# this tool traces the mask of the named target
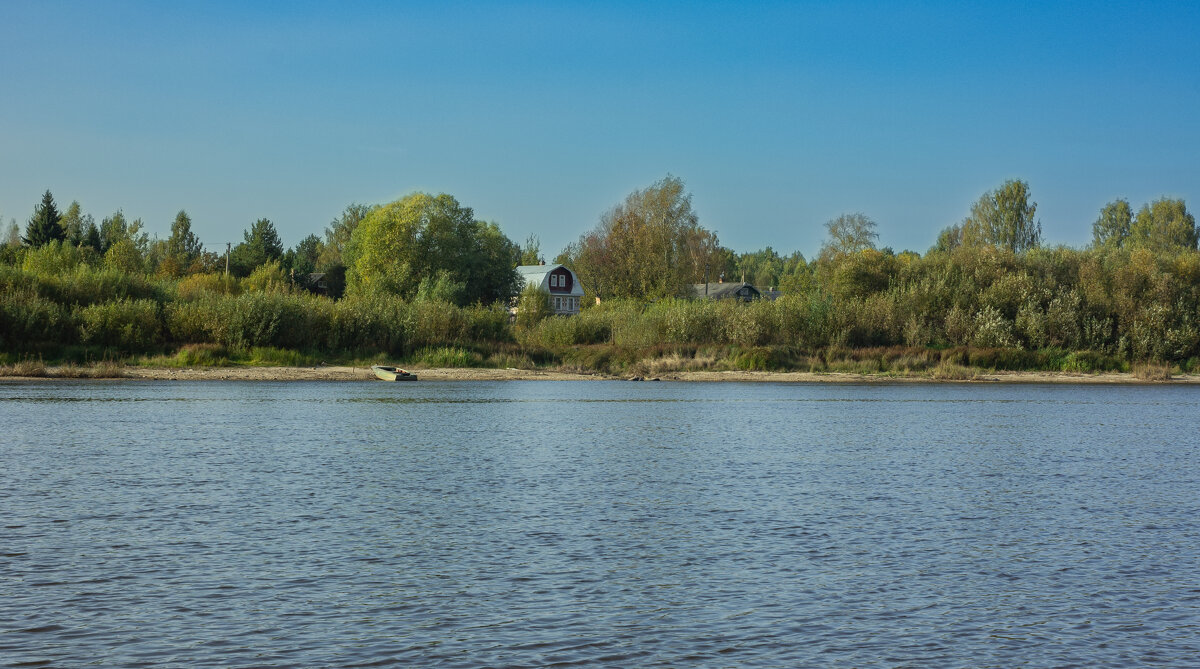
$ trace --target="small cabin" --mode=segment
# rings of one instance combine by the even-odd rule
[[[531,285],[549,292],[549,305],[553,313],[560,315],[579,314],[581,300],[585,295],[577,276],[568,268],[560,264],[550,265],[541,264],[539,265],[523,265],[515,268],[520,280],[519,290],[523,291]]]

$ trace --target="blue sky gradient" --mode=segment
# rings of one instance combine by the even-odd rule
[[[287,246],[323,229],[349,202],[383,203],[417,190],[450,193],[519,242],[536,233],[549,257],[595,225],[603,211],[669,173],[686,180],[702,223],[736,252],[762,248],[816,255],[830,217],[861,211],[878,222],[881,245],[925,251],[943,227],[961,221],[979,195],[1013,177],[1029,181],[1048,244],[1086,245],[1101,206],[1123,196],[1135,206],[1166,195],[1192,201],[1200,181],[1200,3],[755,3],[360,3],[7,2],[0,6],[0,214],[23,225],[47,187],[63,207],[75,199],[98,220],[119,208],[164,238],[178,209],[190,212],[194,230],[211,250],[221,250],[260,217],[272,219]]]

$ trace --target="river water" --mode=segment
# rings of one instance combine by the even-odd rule
[[[707,666],[1196,666],[1200,660],[1200,388],[1156,386],[864,385],[710,384],[601,382],[292,383],[126,382],[0,383],[0,664],[16,666]]]

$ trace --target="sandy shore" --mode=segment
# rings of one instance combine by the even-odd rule
[[[1095,374],[1040,372],[1000,372],[980,373],[974,380],[948,381],[919,376],[898,376],[839,373],[716,371],[694,371],[665,373],[659,377],[647,378],[534,370],[438,368],[434,369],[413,369],[421,381],[623,380],[698,382],[867,383],[1040,383],[1063,384],[1142,384],[1149,383],[1127,373],[1111,373]],[[322,366],[318,367],[238,367],[181,369],[171,368],[125,367],[125,378],[151,380],[289,381],[376,381],[373,373],[367,367]],[[1167,381],[1150,383],[1183,384],[1200,384],[1200,375],[1178,375]],[[56,368],[46,367],[49,377],[55,376]]]

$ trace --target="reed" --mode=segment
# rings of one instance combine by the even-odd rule
[[[41,359],[26,358],[17,361],[11,364],[4,365],[0,365],[0,376],[9,377],[23,377],[38,378],[47,376],[47,369]]]
[[[978,378],[978,370],[963,366],[952,362],[943,361],[930,371],[930,376],[935,379],[942,380],[972,380]]]
[[[1140,363],[1133,365],[1132,370],[1134,377],[1142,381],[1155,382],[1163,382],[1171,380],[1172,376],[1172,371],[1169,365],[1153,363]]]

